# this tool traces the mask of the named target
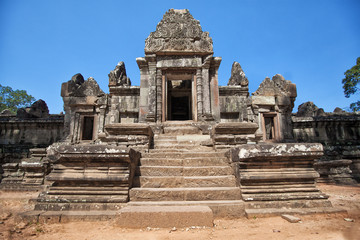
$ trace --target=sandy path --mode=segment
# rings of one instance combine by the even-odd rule
[[[88,240],[149,239],[195,239],[199,240],[204,239],[291,239],[299,240],[314,239],[343,239],[360,240],[360,185],[356,186],[319,185],[322,191],[330,195],[330,199],[335,207],[340,207],[345,208],[349,213],[348,217],[340,214],[299,216],[303,219],[301,223],[290,223],[279,217],[248,219],[244,218],[236,219],[216,219],[214,228],[182,228],[171,231],[171,229],[124,229],[117,227],[114,222],[78,222],[59,224],[31,224],[27,225],[16,218],[16,213],[24,211],[30,210],[34,207],[27,203],[28,198],[36,197],[37,193],[22,193],[0,192],[0,214],[2,219],[0,219],[0,239],[31,239],[82,240]],[[344,217],[353,219],[355,222],[344,221]]]

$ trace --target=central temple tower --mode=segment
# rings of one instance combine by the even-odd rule
[[[136,60],[139,67],[141,76],[140,83],[139,122],[162,122],[174,120],[212,121],[221,119],[220,118],[218,79],[218,69],[221,61],[221,57],[213,57],[213,44],[208,32],[203,32],[201,27],[199,21],[194,19],[187,9],[183,10],[176,10],[172,9],[165,13],[162,19],[157,26],[155,32],[151,32],[145,42],[145,57],[137,58]]]

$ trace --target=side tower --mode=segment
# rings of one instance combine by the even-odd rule
[[[176,10],[172,9],[165,13],[162,19],[157,26],[156,31],[151,33],[145,42],[145,57],[136,58],[141,73],[140,86],[139,122],[163,122],[171,120],[191,120],[195,121],[208,120],[208,121],[219,120],[220,116],[219,103],[218,78],[218,70],[221,60],[219,57],[213,57],[213,44],[208,32],[203,32],[201,27],[199,21],[194,19],[187,9],[183,10]]]

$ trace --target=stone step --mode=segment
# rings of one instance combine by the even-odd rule
[[[201,133],[201,130],[199,128],[192,126],[165,126],[164,129],[163,128],[165,134],[172,135],[182,135],[193,134],[197,134]]]
[[[177,140],[176,136],[172,135],[161,134],[159,135],[155,135],[154,138],[155,141],[163,141],[167,140],[171,141],[175,141]]]
[[[307,208],[328,207],[332,207],[332,205],[330,201],[326,199],[314,199],[310,201],[306,199],[298,199],[294,200],[289,200],[279,201],[275,200],[273,201],[246,201],[245,204],[246,209],[260,209],[265,208],[263,209],[269,208],[288,209]]]
[[[241,199],[240,193],[240,189],[237,187],[205,187],[201,188],[132,188],[130,191],[130,200],[133,201],[193,201],[216,200],[237,200]]]
[[[154,136],[154,139],[155,143],[160,143],[166,141],[172,141],[183,142],[181,141],[188,142],[199,142],[211,140],[211,139],[210,135],[196,134],[190,134],[178,135],[174,135],[160,134],[162,135],[158,135]]]
[[[148,227],[157,228],[167,228],[176,227],[178,228],[183,227],[200,226],[213,227],[213,212],[209,207],[205,206],[150,206],[152,207],[144,206],[128,206],[121,209],[118,216],[116,221],[117,225],[121,227],[132,228],[144,228]]]
[[[297,172],[301,172],[314,171],[314,169],[312,168],[287,168],[275,169],[271,169],[265,168],[267,169],[241,169],[241,171],[245,173],[249,173],[260,174],[264,172],[265,173],[286,173],[291,172],[289,173]]]
[[[313,182],[308,184],[305,183],[301,184],[290,184],[289,182],[285,182],[284,184],[262,185],[241,185],[241,189],[243,190],[260,189],[267,189],[265,190],[272,189],[280,189],[297,188],[316,188],[315,184]]]
[[[289,187],[291,188],[283,188],[259,189],[241,189],[242,194],[254,194],[271,193],[284,193],[303,192],[319,192],[319,190],[314,187],[315,188],[293,188]]]
[[[283,214],[296,214],[300,215],[319,214],[347,214],[347,211],[343,209],[336,208],[330,207],[317,207],[315,208],[293,208],[289,209],[279,208],[254,209],[247,209],[245,210],[245,214],[248,219],[260,217],[264,217],[279,216]]]
[[[306,199],[310,200],[315,199],[327,199],[328,197],[327,195],[319,192],[294,192],[290,193],[270,193],[250,194],[242,194],[244,201],[284,201],[289,200]]]
[[[194,143],[188,143],[190,144],[184,143],[179,143],[173,144],[165,143],[167,144],[160,145],[156,144],[154,145],[154,149],[152,149],[149,151],[153,153],[156,152],[161,152],[164,150],[181,150],[185,152],[187,150],[188,152],[201,151],[208,151],[212,152],[213,150],[213,148],[212,147],[202,146],[200,144]]]
[[[106,187],[102,186],[97,187],[81,186],[51,186],[49,187],[49,191],[54,191],[52,190],[61,191],[79,191],[83,190],[90,191],[98,192],[103,191],[126,191],[128,187],[128,184],[118,184],[115,186],[108,186]]]
[[[174,139],[154,139],[154,146],[160,146],[165,144],[166,146],[166,144],[175,145],[179,143],[176,139],[176,138]]]
[[[229,166],[203,166],[197,167],[191,166],[193,167],[173,166],[138,166],[136,173],[139,176],[195,176],[216,176],[233,175],[233,169]]]
[[[163,122],[163,126],[165,127],[170,126],[193,126],[196,122],[192,120],[183,120],[185,121],[179,120],[173,120],[169,121]]]
[[[108,221],[116,218],[118,211],[108,211],[110,210],[102,211],[38,211],[33,211],[25,212],[19,215],[23,220],[27,222],[40,223],[45,223],[49,224],[58,223],[76,222],[83,221],[89,222],[96,221]]]
[[[111,195],[101,195],[101,193],[97,195],[92,195],[84,194],[86,195],[78,194],[73,194],[75,193],[68,194],[54,195],[50,194],[46,196],[46,199],[38,198],[37,201],[40,202],[45,202],[52,203],[50,202],[63,203],[116,203],[123,203],[128,201],[128,192],[119,192],[119,193]]]
[[[176,147],[176,146],[172,148],[168,147],[161,147],[154,149],[149,149],[149,153],[153,154],[154,153],[177,153],[181,154],[186,153],[192,153],[195,151],[208,152],[206,153],[213,152],[214,152],[212,148],[207,147],[203,146],[195,146],[197,147],[192,146],[188,148],[184,148]]]
[[[275,188],[282,187],[280,186],[289,187],[299,185],[309,186],[314,185],[314,180],[312,179],[298,179],[294,178],[292,179],[277,179],[272,181],[264,179],[266,180],[262,181],[243,181],[241,182],[242,188],[248,187],[257,188],[261,187],[265,188],[268,188],[272,186]]]
[[[52,190],[47,193],[50,195],[127,195],[127,189],[123,189],[122,191],[116,191],[112,190],[106,191],[96,191],[78,190]]]
[[[113,211],[118,210],[125,206],[126,206],[127,202],[102,203],[98,203],[76,202],[38,202],[37,199],[32,199],[32,203],[35,203],[35,210],[40,211],[82,211],[86,212],[93,211]]]
[[[140,201],[132,202],[132,201],[128,203],[128,206],[171,206],[175,207],[182,206],[208,206],[213,211],[214,217],[225,218],[236,218],[241,217],[245,215],[245,205],[244,201],[240,200],[209,200],[207,201],[146,201],[144,202]]]
[[[316,171],[312,170],[314,171],[306,171],[286,172],[288,171],[281,172],[283,171],[275,172],[258,172],[260,173],[251,172],[251,173],[240,171],[240,177],[241,181],[269,181],[273,180],[290,179],[313,179],[318,177],[319,175]]]
[[[170,158],[144,158],[140,159],[140,165],[143,166],[188,166],[186,167],[193,166],[231,166],[228,164],[230,164],[228,159],[224,157],[222,157],[217,158],[192,158],[188,159]]]
[[[180,157],[182,159],[186,158],[205,157],[224,157],[224,152],[180,152],[174,152],[171,151],[167,152],[162,152],[146,153],[142,154],[142,157],[145,158],[162,158],[160,157],[167,158],[178,158]]]
[[[183,188],[204,187],[236,187],[236,181],[234,176],[201,176],[193,177],[171,176],[142,176],[138,177],[135,177],[133,187],[150,188]]]

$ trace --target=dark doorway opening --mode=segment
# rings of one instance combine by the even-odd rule
[[[169,80],[168,83],[168,120],[192,120],[192,115],[191,94],[191,88],[192,80]]]
[[[189,111],[189,97],[186,96],[182,97],[176,97],[172,96],[171,99],[171,120],[189,120],[191,119]]]
[[[272,117],[264,117],[265,127],[265,132],[266,140],[271,140],[275,138],[275,133],[274,118]]]
[[[84,116],[83,121],[82,136],[82,140],[93,140],[94,121],[94,117],[90,116]]]

